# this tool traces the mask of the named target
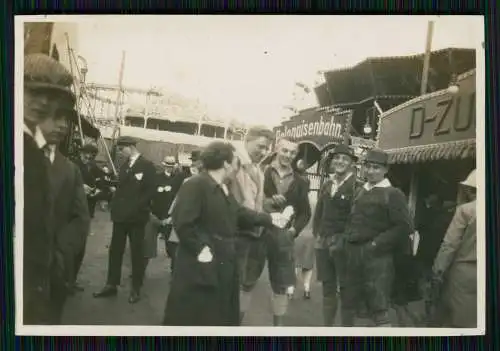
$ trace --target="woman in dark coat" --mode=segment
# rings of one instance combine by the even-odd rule
[[[179,238],[179,244],[170,292],[166,305],[163,325],[182,326],[239,326],[239,282],[235,244],[238,227],[271,226],[274,218],[267,214],[254,212],[239,206],[225,185],[225,180],[233,173],[237,160],[233,155],[234,147],[224,142],[212,142],[202,153],[200,158],[206,171],[192,177],[183,184],[179,192],[172,216],[174,228]]]

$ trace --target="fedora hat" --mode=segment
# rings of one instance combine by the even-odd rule
[[[459,184],[470,187],[477,188],[476,181],[476,169],[472,170],[474,171],[471,171],[467,178]]]
[[[370,149],[372,150],[368,150],[364,159],[364,163],[371,163],[378,164],[386,166],[389,162],[389,155],[385,152],[383,150],[377,149]]]
[[[176,165],[176,161],[175,157],[171,156],[165,156],[162,162],[163,165],[168,166],[174,166]]]
[[[357,160],[357,156],[355,155],[353,150],[350,146],[343,144],[338,144],[333,150],[331,153],[331,157],[332,157],[337,154],[342,154],[346,155],[350,157],[355,161]]]

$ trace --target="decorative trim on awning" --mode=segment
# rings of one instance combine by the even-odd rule
[[[442,143],[417,146],[413,146],[395,149],[384,150],[389,154],[389,162],[393,164],[405,164],[416,163],[440,160],[450,160],[459,159],[474,158],[476,154],[476,139],[469,139],[465,140]]]

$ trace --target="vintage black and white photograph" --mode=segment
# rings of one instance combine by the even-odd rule
[[[372,16],[240,15],[70,16],[16,16],[15,95],[16,224],[15,241],[16,334],[31,335],[476,335],[485,333],[484,24],[482,16]]]

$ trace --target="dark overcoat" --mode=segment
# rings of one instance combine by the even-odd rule
[[[173,224],[179,238],[179,245],[170,293],[167,300],[163,324],[179,326],[239,326],[239,282],[235,241],[239,226],[243,228],[254,226],[271,226],[271,217],[267,214],[254,212],[239,205],[231,194],[226,196],[221,187],[209,174],[203,173],[191,178],[183,184],[179,192],[173,212]],[[215,258],[209,263],[198,262],[197,257],[204,246],[209,246]]]
[[[50,269],[53,256],[53,236],[49,226],[50,210],[50,191],[48,177],[48,163],[43,153],[30,135],[24,133],[24,158],[23,181],[24,185],[23,220],[24,228],[23,253],[23,323],[32,325],[49,323]]]
[[[55,235],[56,245],[57,251],[63,260],[65,279],[71,282],[74,267],[72,267],[75,257],[85,246],[90,224],[90,218],[85,194],[83,186],[83,180],[78,166],[57,151],[53,163],[49,168],[49,178],[51,186],[51,195],[53,206],[53,227]]]

